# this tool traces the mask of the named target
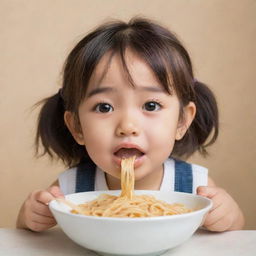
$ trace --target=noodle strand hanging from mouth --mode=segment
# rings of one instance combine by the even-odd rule
[[[80,204],[79,207],[83,214],[89,216],[112,217],[129,217],[133,218],[142,217],[147,217],[162,216],[178,214],[186,213],[193,211],[180,204],[176,203],[172,204],[169,204],[161,200],[157,200],[154,196],[146,195],[133,195],[134,189],[134,163],[137,156],[133,156],[128,158],[122,159],[121,166],[121,195],[117,196],[106,194],[102,194],[96,199],[92,201],[88,202],[84,204]],[[74,210],[72,210],[71,213],[79,213]]]
[[[137,156],[132,156],[134,157],[126,158],[122,159],[121,166],[121,191],[122,189],[121,197],[126,197],[131,200],[133,196],[134,186],[134,179],[135,181],[134,172],[134,164],[136,157]]]

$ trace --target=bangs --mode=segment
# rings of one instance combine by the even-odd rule
[[[135,31],[130,30],[128,35],[127,33],[125,38],[117,38],[121,39],[119,43],[116,48],[117,53],[119,54],[125,71],[131,84],[135,85],[131,76],[125,60],[125,52],[129,49],[138,55],[142,59],[143,59],[153,72],[156,78],[163,87],[168,94],[172,94],[172,90],[175,86],[173,82],[172,73],[169,69],[167,59],[165,58],[165,54],[163,48],[158,46],[151,38],[152,43],[147,40],[147,36],[151,37],[146,34],[144,35]]]
[[[118,22],[105,24],[81,40],[71,53],[66,63],[66,69],[64,74],[73,74],[73,77],[64,77],[64,82],[73,84],[70,86],[66,86],[70,89],[68,98],[74,99],[66,104],[66,109],[76,112],[80,104],[85,96],[90,79],[97,65],[105,54],[110,53],[107,65],[102,75],[102,79],[106,73],[112,58],[115,54],[119,55],[121,59],[123,67],[131,84],[135,85],[128,69],[125,59],[125,53],[128,48],[133,51],[146,62],[153,72],[156,78],[168,94],[173,94],[174,90],[183,105],[187,105],[188,101],[193,100],[193,92],[191,92],[193,77],[190,59],[188,54],[175,36],[169,31],[162,28],[161,26],[136,19],[129,22],[130,23]]]

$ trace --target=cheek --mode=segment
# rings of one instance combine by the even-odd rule
[[[112,173],[114,170],[112,163],[112,158],[110,157],[111,147],[110,148],[111,144],[112,141],[110,136],[106,134],[106,129],[102,128],[98,128],[94,130],[92,129],[88,129],[86,134],[85,137],[85,147],[90,157],[95,164],[100,168],[108,173]]]
[[[105,159],[107,155],[106,152],[106,146],[107,148],[106,141],[100,136],[104,134],[100,132],[96,130],[98,129],[93,130],[89,130],[85,129],[84,132],[85,137],[84,135],[85,146],[86,150],[90,157],[97,166],[102,166],[102,162],[106,161],[106,159]]]
[[[178,125],[178,117],[175,115],[169,114],[171,115],[163,115],[161,119],[154,122],[152,126],[152,124],[148,127],[152,127],[151,128],[153,134],[153,132],[158,135],[156,137],[164,138],[168,139],[166,138],[172,139],[173,137],[175,138],[176,133]]]
[[[110,144],[111,146],[110,142],[109,129],[106,127],[102,127],[102,125],[100,125],[90,120],[91,121],[87,123],[85,119],[82,124],[81,123],[85,146],[91,158],[93,158],[98,155],[101,155],[103,158],[105,154],[106,156],[106,148],[107,150]]]
[[[152,147],[157,148],[161,151],[167,150],[168,151],[172,150],[173,146],[175,142],[177,127],[177,122],[178,122],[176,118],[171,118],[168,116],[166,116],[157,122],[155,122],[153,126],[147,126],[152,128],[148,129],[147,130],[148,140],[150,143]]]

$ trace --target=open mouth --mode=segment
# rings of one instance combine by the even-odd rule
[[[126,158],[134,156],[136,156],[136,158],[138,158],[144,155],[144,153],[139,150],[135,148],[122,148],[120,149],[114,153],[114,155],[120,158]]]

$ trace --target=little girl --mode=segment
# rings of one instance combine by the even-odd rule
[[[56,222],[49,210],[48,203],[55,198],[71,193],[95,190],[120,189],[120,163],[122,158],[135,155],[135,189],[177,191],[198,194],[212,199],[213,207],[205,219],[204,227],[212,231],[220,231],[242,229],[244,221],[243,214],[234,200],[226,191],[216,186],[208,176],[206,168],[178,160],[178,158],[187,158],[198,150],[203,156],[207,154],[206,147],[215,142],[218,135],[218,112],[215,98],[208,87],[194,78],[190,58],[187,52],[175,36],[167,29],[149,20],[136,18],[127,23],[123,22],[115,22],[104,24],[84,37],[73,49],[66,60],[62,88],[54,95],[44,101],[39,117],[36,139],[37,153],[41,142],[44,149],[43,154],[48,153],[52,158],[55,154],[70,168],[61,174],[56,182],[46,190],[32,192],[25,201],[20,211],[17,221],[17,228],[26,228],[36,231],[42,231],[54,226]]]

